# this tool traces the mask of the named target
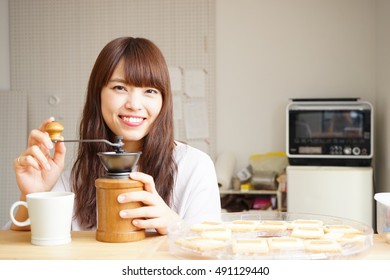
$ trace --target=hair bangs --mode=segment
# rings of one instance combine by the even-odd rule
[[[168,71],[164,67],[165,61],[161,64],[161,57],[157,56],[156,55],[155,51],[151,49],[140,44],[134,44],[129,46],[128,46],[127,50],[123,57],[124,59],[124,73],[127,84],[137,87],[152,87],[157,89],[162,92],[165,88],[164,82],[166,78],[164,74]]]

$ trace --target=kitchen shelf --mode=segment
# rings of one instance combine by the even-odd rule
[[[220,190],[220,195],[230,195],[228,194],[237,195],[276,195],[277,199],[277,211],[283,211],[286,209],[283,209],[282,204],[282,191],[278,190],[250,190],[246,191],[236,190],[231,189],[229,190]]]

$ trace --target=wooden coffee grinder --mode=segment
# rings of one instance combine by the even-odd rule
[[[64,129],[63,125],[57,122],[52,122],[46,125],[46,130],[53,142],[103,142],[115,147],[116,151],[110,152],[101,152],[97,154],[106,171],[106,176],[95,180],[97,211],[97,221],[96,240],[104,242],[116,243],[137,241],[145,238],[145,230],[135,227],[132,223],[132,219],[125,219],[120,217],[119,213],[121,210],[138,208],[144,205],[140,202],[119,203],[117,199],[120,194],[130,192],[143,190],[144,186],[142,182],[136,181],[129,178],[130,173],[140,157],[141,152],[130,153],[120,149],[123,146],[122,137],[117,137],[118,143],[112,143],[104,139],[63,140],[61,133]]]
[[[140,202],[119,203],[117,199],[120,194],[129,192],[142,191],[144,186],[142,182],[136,181],[128,178],[132,168],[138,160],[140,153],[132,153],[124,152],[120,153],[114,152],[103,152],[97,154],[107,171],[106,177],[99,178],[95,181],[97,200],[97,207],[98,219],[96,237],[97,241],[110,242],[128,242],[141,240],[145,238],[145,230],[135,227],[132,223],[132,219],[125,219],[120,217],[119,213],[121,210],[138,208],[144,205]]]

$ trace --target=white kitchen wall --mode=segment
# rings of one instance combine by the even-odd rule
[[[217,152],[232,151],[236,156],[238,170],[246,165],[251,154],[285,150],[285,109],[290,97],[360,97],[376,104],[376,6],[374,0],[217,0],[216,11],[216,41],[217,67],[216,71],[217,101]]]
[[[376,58],[377,68],[377,100],[376,104],[377,114],[376,137],[376,164],[375,168],[377,192],[390,192],[390,109],[390,40],[390,1],[386,0],[376,0],[377,6],[377,54]]]
[[[16,179],[13,172],[13,161],[19,156],[21,151],[26,147],[27,141],[27,97],[24,93],[18,92],[0,92],[0,111],[2,115],[0,119],[0,173],[0,229],[9,219],[9,211],[11,204],[19,199],[20,193],[16,185]]]
[[[10,66],[9,45],[9,27],[8,4],[8,0],[0,0],[0,91],[6,91],[10,90]]]

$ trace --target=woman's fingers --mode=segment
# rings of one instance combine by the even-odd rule
[[[53,143],[48,134],[45,130],[46,125],[51,122],[54,121],[54,117],[50,117],[41,123],[38,129],[35,129],[30,132],[29,137],[28,143],[29,148],[19,157],[19,162],[15,162],[16,166],[29,166],[39,169],[40,165],[41,169],[50,170],[52,164],[54,164],[61,168],[63,164],[65,158],[66,150],[65,144],[62,142]],[[50,152],[54,148],[53,158],[51,158]],[[22,158],[24,163],[20,163]],[[26,156],[31,156],[31,158]]]
[[[141,202],[146,205],[154,205],[158,203],[160,199],[156,195],[149,193],[151,192],[143,191],[136,191],[132,192],[129,192],[120,194],[118,197],[118,202],[122,203],[135,202]]]
[[[124,193],[118,196],[118,203],[138,202],[142,203],[143,206],[130,209],[121,210],[119,214],[122,218],[131,219],[134,225],[140,228],[154,228],[161,234],[167,234],[167,227],[176,221],[180,220],[179,216],[165,203],[156,190],[153,177],[147,174],[140,172],[132,172],[129,177],[134,180],[141,181],[144,185],[144,191],[139,191]]]
[[[52,159],[56,165],[62,167],[64,163],[65,159],[66,151],[65,143],[63,142],[56,142],[54,146],[54,154]]]
[[[27,158],[31,160],[35,159],[42,168],[43,169],[50,170],[50,161],[49,163],[50,156],[50,150],[44,148],[42,149],[39,147],[35,145],[29,148],[30,154],[31,155]]]
[[[125,203],[138,202],[144,204],[140,207],[132,208],[119,211],[122,218],[154,218],[165,215],[164,213],[168,207],[165,203],[158,195],[152,194],[146,191],[138,191],[134,192],[124,193],[118,196],[118,201],[121,203]]]
[[[139,181],[141,181],[144,185],[144,189],[149,192],[152,193],[156,193],[156,190],[154,181],[153,177],[147,174],[140,172],[131,172],[129,177],[134,180]]]
[[[134,226],[145,229],[149,228],[162,229],[167,227],[166,222],[161,218],[155,218],[153,219],[134,219],[133,222],[132,222]],[[166,234],[165,232],[161,232],[159,231],[160,234]]]
[[[145,229],[149,228],[153,228],[157,230],[161,234],[167,234],[167,228],[172,224],[180,220],[179,216],[175,212],[168,208],[162,207],[164,208],[152,206],[145,206],[142,207],[120,211],[120,217],[127,219],[131,219],[134,226]]]
[[[15,167],[19,169],[29,167],[31,167],[37,170],[41,170],[41,167],[37,161],[32,157],[28,155],[20,155],[14,162]]]
[[[42,131],[38,129],[35,129],[31,131],[29,137],[29,146],[37,145],[41,145],[42,146],[49,150],[53,148],[53,144],[50,138],[47,133]]]
[[[31,146],[24,152],[15,160],[15,166],[19,168],[20,167],[32,167],[38,170],[50,170],[53,163],[58,166],[61,166],[64,159],[66,153],[66,149],[64,143],[55,143],[55,151],[52,159],[51,157],[49,149],[41,145],[35,145]]]
[[[50,150],[43,148],[43,149],[36,145],[34,145],[30,147],[16,159],[15,164],[16,167],[32,167],[38,170],[43,170],[41,169],[50,170],[51,168],[49,160],[50,156],[49,154]]]
[[[46,125],[51,122],[55,120],[54,117],[49,117],[49,118],[43,121],[40,125],[38,129],[35,129],[30,132],[29,139],[29,146],[36,145],[34,144],[40,143],[38,144],[43,144],[46,148],[51,149],[53,148],[53,144],[48,134],[45,129]]]
[[[151,206],[145,206],[131,209],[121,210],[120,213],[119,213],[122,218],[133,218],[131,219],[138,218],[154,218],[159,216],[159,212],[158,214],[156,210],[155,212],[155,207]]]

